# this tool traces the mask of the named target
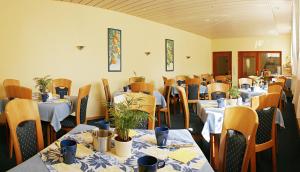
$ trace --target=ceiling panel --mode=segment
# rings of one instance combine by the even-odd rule
[[[291,12],[292,0],[60,0],[63,1],[70,2],[112,10],[143,18],[174,27],[211,38],[237,37],[246,36],[273,35],[282,34],[286,34],[290,32],[291,24]]]

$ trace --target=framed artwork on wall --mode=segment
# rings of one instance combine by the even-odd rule
[[[122,56],[121,49],[121,30],[110,28],[108,28],[108,71],[111,72],[121,72],[122,63],[121,54]]]
[[[175,40],[165,39],[165,59],[166,67],[166,71],[174,71],[174,41]]]

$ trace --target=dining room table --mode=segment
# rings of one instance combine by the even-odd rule
[[[268,87],[266,86],[262,87],[254,86],[252,91],[251,88],[240,88],[239,91],[242,98],[246,99],[250,99],[255,96],[259,96],[265,94],[269,93],[268,92]],[[282,100],[286,103],[287,103],[287,99],[286,94],[283,90],[282,92],[281,99]]]
[[[148,155],[153,156],[160,160],[165,162],[165,166],[157,171],[160,172],[169,172],[174,171],[191,172],[189,171],[213,172],[213,170],[205,156],[192,137],[188,130],[184,129],[179,129],[169,130],[168,139],[166,148],[159,148],[156,144],[156,142],[154,130],[146,130],[138,129],[130,131],[132,139],[132,149],[131,154],[127,157],[120,157],[115,154],[114,149],[114,141],[112,138],[112,148],[106,152],[99,152],[95,151],[92,144],[93,140],[92,132],[99,129],[93,126],[82,124],[80,124],[68,133],[26,161],[9,170],[9,172],[18,172],[31,171],[48,172],[46,171],[55,172],[62,171],[66,169],[73,172],[78,171],[90,172],[97,171],[117,171],[126,172],[132,171],[137,172],[138,168],[137,159],[143,156]],[[75,163],[68,165],[62,162],[62,159],[60,153],[59,142],[66,139],[76,140],[77,144]],[[183,145],[189,145],[188,147]]]
[[[238,105],[226,105],[228,106],[222,108],[218,108],[218,105],[217,100],[199,100],[197,103],[197,115],[201,120],[204,124],[203,128],[201,133],[204,139],[208,142],[210,142],[211,133],[212,134],[221,134],[224,116],[224,112],[226,107],[236,106]],[[282,114],[279,108],[277,108],[275,118],[276,125],[277,124],[284,128],[285,127],[284,122],[282,115]],[[250,106],[250,102],[241,102],[243,103],[239,105],[246,106]]]
[[[38,98],[37,97],[35,93],[33,95],[33,100],[37,102],[41,121],[49,122],[53,128],[55,132],[59,131],[61,129],[61,125],[60,122],[73,112],[76,110],[77,100],[77,96],[65,96],[65,98],[64,99],[60,99],[54,96],[52,97],[54,98],[49,99],[45,102],[43,102]],[[6,98],[2,98],[1,100],[0,98],[0,112],[2,116],[5,109],[5,105],[10,101]]]
[[[156,101],[156,106],[158,106],[163,107],[163,108],[167,106],[167,104],[165,98],[162,94],[162,93],[156,90],[153,91],[153,96],[155,97]],[[116,97],[116,96],[121,95],[126,93],[130,93],[131,91],[129,88],[126,92],[122,91],[118,90],[120,91],[117,91],[113,92],[112,97]],[[113,103],[113,98],[112,98],[111,102],[112,101],[111,103]]]

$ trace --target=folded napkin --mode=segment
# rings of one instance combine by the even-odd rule
[[[185,163],[186,163],[193,159],[197,157],[198,154],[193,149],[189,148],[183,148],[179,149],[170,153],[168,157],[178,161]]]
[[[70,165],[63,163],[57,163],[59,164],[55,164],[51,166],[58,172],[82,172],[79,166],[75,164],[70,164]]]
[[[162,149],[158,148],[156,146],[150,147],[146,149],[143,149],[140,151],[148,155],[153,156],[157,158],[162,160],[167,159],[170,152],[168,149]]]
[[[83,158],[90,155],[94,153],[94,151],[86,147],[82,144],[77,144],[76,157],[79,158]]]
[[[152,144],[156,145],[157,143],[155,136],[151,135],[144,135],[140,137],[140,139],[151,144]]]

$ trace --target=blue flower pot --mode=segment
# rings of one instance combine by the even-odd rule
[[[49,97],[47,93],[42,93],[41,96],[43,102],[46,102],[48,98]]]

